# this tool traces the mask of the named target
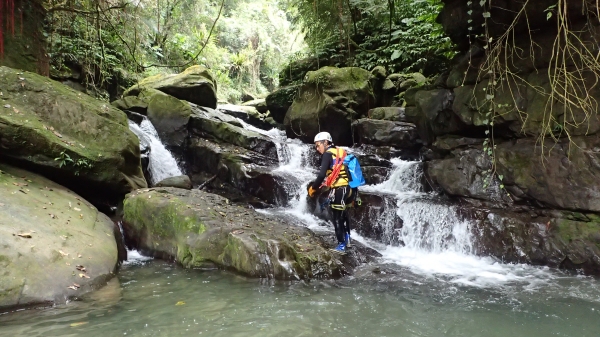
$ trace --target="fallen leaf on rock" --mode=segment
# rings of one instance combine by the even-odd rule
[[[83,214],[81,214],[79,215],[80,219],[83,219]]]
[[[61,250],[59,250],[59,253],[64,256],[68,256],[69,254],[64,252]]]
[[[89,279],[90,277],[88,275],[81,273],[79,275],[80,278],[85,278]]]
[[[57,137],[62,138],[63,136],[61,134],[55,131],[52,131],[54,135],[55,134]]]
[[[58,217],[53,214],[49,214],[50,217],[54,219]]]
[[[26,232],[28,233],[21,233],[17,234],[17,236],[25,238],[32,238],[32,236],[30,232]]]
[[[236,230],[230,233],[235,234],[241,234],[245,232],[242,230]]]
[[[85,272],[86,270],[86,268],[82,265],[77,265],[76,268],[77,270]]]
[[[70,326],[73,327],[77,327],[83,325],[88,324],[88,322],[78,322],[74,323],[71,323]]]
[[[73,286],[68,286],[67,288],[74,290],[75,290],[79,289]]]
[[[222,212],[218,212],[219,214],[225,217],[226,215],[226,214]]]
[[[176,306],[184,305],[187,304],[183,301],[178,301],[176,304]]]
[[[74,286],[78,288],[82,287],[78,284],[76,283],[73,283],[73,287]]]
[[[80,208],[74,207],[73,209],[76,211],[81,211],[81,209]]]
[[[80,254],[78,254],[78,258],[81,258],[83,256]]]

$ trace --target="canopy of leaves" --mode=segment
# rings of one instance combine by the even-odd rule
[[[439,73],[447,68],[450,60],[454,55],[453,46],[448,37],[443,35],[441,26],[434,21],[441,8],[441,0],[308,0],[290,0],[287,5],[296,7],[297,11],[291,11],[290,17],[294,22],[302,25],[311,54],[324,59],[335,59],[339,65],[351,65],[370,69],[381,64],[393,72],[404,72],[421,71],[427,74]]]
[[[302,33],[293,27],[276,0],[225,0],[221,1],[173,0],[43,0],[49,14],[47,32],[53,77],[70,77],[75,70],[81,77],[81,81],[89,87],[105,87],[126,74],[138,74],[146,76],[161,72],[178,72],[191,65],[198,64],[208,67],[216,78],[219,86],[219,99],[236,102],[243,94],[262,95],[277,86],[277,75],[290,56],[305,47]]]

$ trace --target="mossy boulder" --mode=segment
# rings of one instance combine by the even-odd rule
[[[145,100],[136,96],[126,96],[118,100],[111,102],[112,106],[123,111],[132,111],[143,115],[147,115],[148,102]]]
[[[0,163],[0,308],[30,306],[39,304],[50,305],[57,303],[63,303],[70,298],[75,297],[96,289],[112,276],[117,264],[118,255],[113,222],[89,203],[71,191],[41,176]]]
[[[180,176],[170,177],[162,180],[156,184],[156,187],[173,187],[177,188],[186,189],[188,190],[192,188],[192,183],[188,175],[182,175]]]
[[[300,87],[299,85],[292,85],[290,86],[282,87],[269,94],[266,98],[265,101],[271,116],[277,123],[283,123],[285,118],[286,114],[294,101]]]
[[[315,56],[292,61],[281,70],[279,74],[279,85],[284,86],[295,85],[301,83],[307,72],[317,70],[322,67],[327,66],[331,66],[335,64],[337,60],[334,58],[320,58]]]
[[[196,136],[214,141],[218,143],[226,143],[238,146],[267,156],[273,158],[277,158],[276,145],[271,139],[254,131],[248,130],[229,122],[228,119],[236,120],[232,117],[215,110],[200,109],[196,109],[191,116],[189,124],[190,132]]]
[[[341,68],[325,67],[316,71],[307,73],[303,82],[302,87],[285,117],[284,124],[289,137],[299,138],[306,142],[312,142],[315,135],[321,131],[328,131],[332,136],[335,143],[342,145],[352,145],[352,139],[351,122],[367,115],[369,108],[373,107],[375,100],[371,86],[371,73],[363,69],[354,67]]]
[[[238,205],[233,204],[223,197],[197,190],[189,191],[171,188],[141,189],[127,195],[123,206],[126,240],[145,253],[162,258],[174,259],[186,268],[200,268],[209,265],[231,270],[253,277],[288,280],[303,279],[323,279],[336,278],[349,273],[340,256],[326,249],[322,240],[306,228],[288,224],[280,219],[275,219]]]
[[[255,107],[251,106],[241,105],[226,104],[218,106],[218,110],[223,113],[227,114],[240,119],[246,123],[251,125],[257,128],[265,130],[269,130],[273,128],[266,120],[268,114],[264,113],[260,113]]]
[[[28,72],[23,73],[7,67],[0,67],[0,152],[0,156],[23,164],[77,191],[83,195],[92,197],[102,194],[113,196],[126,193],[147,186],[142,173],[140,158],[139,139],[129,130],[126,114],[112,107],[47,78]],[[99,187],[96,191],[92,187]]]
[[[190,103],[178,99],[170,95],[168,95],[156,90],[145,90],[140,94],[148,103],[147,116],[156,129],[161,140],[165,144],[172,147],[179,147],[183,145],[185,140],[188,136],[188,132],[187,128],[192,110]]]
[[[243,106],[254,107],[258,112],[262,114],[266,114],[268,111],[268,109],[265,98],[261,98],[263,99],[257,99],[245,102],[241,104]]]
[[[396,148],[405,149],[417,150],[421,145],[415,125],[410,123],[388,121],[382,120],[377,120],[364,118],[356,121],[352,124],[355,132],[355,141],[359,144],[368,144],[380,146],[391,146]]]
[[[213,77],[207,69],[201,66],[196,65],[188,68],[180,74],[159,74],[146,78],[130,88],[122,96],[137,96],[145,88],[150,88],[159,90],[176,98],[200,105],[212,108],[216,108],[217,104],[217,100],[216,96],[217,86],[216,82]]]

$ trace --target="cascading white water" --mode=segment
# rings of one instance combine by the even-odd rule
[[[385,260],[408,268],[414,273],[438,277],[454,283],[479,287],[498,286],[516,282],[527,284],[532,287],[541,282],[554,278],[546,269],[526,265],[504,264],[492,258],[476,256],[473,251],[473,243],[472,224],[467,220],[459,218],[456,208],[439,201],[433,196],[423,192],[420,183],[422,175],[420,163],[393,159],[394,168],[388,179],[379,185],[365,186],[362,190],[377,193],[394,194],[397,201],[396,213],[403,221],[403,226],[400,232],[400,239],[405,244],[401,247],[387,246],[379,250]],[[380,225],[394,227],[389,215],[383,214]]]
[[[388,179],[380,184],[360,187],[362,191],[386,196],[386,210],[395,207],[397,213],[385,212],[376,221],[378,226],[382,226],[384,236],[397,237],[405,244],[400,247],[381,244],[361,237],[353,232],[353,238],[378,250],[386,261],[408,268],[411,272],[459,284],[479,287],[500,286],[517,282],[533,287],[554,277],[547,269],[524,265],[502,264],[492,258],[473,255],[473,245],[472,224],[468,221],[460,218],[456,208],[442,202],[432,195],[423,192],[421,163],[400,160],[396,158],[391,160],[394,167]],[[301,224],[310,228],[322,230],[333,230],[331,226],[310,213],[306,200],[306,189],[308,182],[315,177],[316,171],[309,159],[314,148],[297,140],[287,139],[282,131],[276,130],[264,131],[239,120],[245,128],[262,134],[269,137],[276,143],[279,160],[279,167],[272,171],[291,182],[286,186],[291,197],[287,207],[273,210],[259,210],[259,212],[292,216]],[[395,227],[396,215],[403,220],[403,227],[398,231]]]
[[[141,144],[145,144],[150,148],[149,155],[149,162],[148,169],[150,173],[151,181],[153,185],[164,179],[175,176],[179,176],[183,174],[179,168],[176,161],[173,156],[165,147],[161,141],[156,130],[150,121],[145,117],[139,126],[135,123],[129,120],[129,127],[132,132],[138,136]]]

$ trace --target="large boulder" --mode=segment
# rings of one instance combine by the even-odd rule
[[[222,181],[230,184],[237,189],[271,204],[284,205],[292,197],[286,188],[286,182],[294,177],[285,178],[274,173],[273,169],[278,165],[276,159],[238,146],[224,143],[218,144],[205,139],[194,138],[190,140],[187,159],[190,170],[193,174],[204,172],[217,176]]]
[[[126,193],[147,186],[142,173],[140,158],[139,139],[129,130],[126,114],[108,105],[47,78],[28,72],[21,73],[11,68],[0,67],[0,102],[0,156],[27,166],[77,191],[85,196],[95,197],[101,194],[112,196]]]
[[[266,98],[261,98],[263,99],[256,99],[244,102],[241,105],[243,106],[252,107],[256,109],[259,113],[264,114],[268,112],[268,107],[266,103]]]
[[[285,117],[284,124],[289,137],[299,138],[306,142],[312,142],[315,135],[321,131],[329,131],[335,143],[342,145],[352,145],[352,136],[351,123],[355,120],[365,117],[370,107],[374,106],[374,98],[370,83],[371,73],[363,69],[352,67],[345,68],[325,67],[316,71],[308,73],[305,78],[298,94]]]
[[[473,228],[475,240],[474,248],[477,253],[483,255],[490,255],[509,263],[525,263],[537,265],[545,265],[565,269],[582,271],[587,274],[600,275],[600,218],[595,214],[587,214],[572,212],[544,211],[522,211],[518,213],[512,211],[497,209],[476,208],[464,211],[474,224]]]
[[[172,187],[184,189],[188,189],[188,190],[192,188],[192,183],[188,175],[182,175],[180,176],[170,177],[162,180],[155,185],[157,187]]]
[[[417,149],[421,145],[415,125],[410,123],[398,122],[363,118],[356,121],[352,124],[355,132],[355,142],[359,144],[368,144],[382,146],[389,146],[406,149]]]
[[[494,152],[496,163],[495,177],[502,177],[502,182],[490,176],[489,170],[491,163],[489,156],[483,152],[481,146],[470,146],[453,150],[451,158],[429,161],[427,171],[432,182],[436,183],[445,192],[454,196],[475,198],[497,202],[510,202],[505,193],[499,187],[501,183],[514,201],[528,200],[540,206],[562,209],[596,212],[600,211],[600,184],[596,178],[600,173],[600,137],[596,135],[587,137],[573,137],[571,141],[563,140],[556,143],[549,140],[540,143],[535,139],[522,139],[498,143]]]
[[[265,130],[269,130],[273,128],[271,124],[266,121],[267,115],[259,112],[256,108],[252,106],[241,105],[224,104],[218,106],[218,110],[224,113],[240,119],[246,123],[258,128]]]
[[[289,224],[281,219],[272,218],[241,206],[235,205],[222,197],[197,190],[189,191],[171,188],[141,189],[128,195],[124,202],[124,226],[127,240],[142,251],[157,257],[174,259],[186,268],[195,268],[214,265],[253,277],[288,280],[301,279],[322,279],[337,278],[351,272],[344,264],[345,257],[332,252],[325,247],[323,241],[306,228]]]
[[[321,58],[314,56],[292,61],[281,70],[279,74],[279,86],[286,86],[301,83],[307,72],[317,70],[322,67],[334,65],[337,61],[336,58]]]
[[[150,88],[159,90],[176,98],[200,105],[216,109],[217,101],[216,93],[217,89],[217,85],[215,80],[206,68],[197,65],[188,68],[180,74],[160,74],[149,77],[141,81],[127,90],[122,96],[137,96],[142,89],[146,88]]]
[[[43,177],[23,170],[0,164],[0,308],[41,304],[63,303],[67,300],[98,288],[113,276],[118,260],[118,256],[113,222],[89,203],[67,189]]]
[[[190,119],[189,126],[191,133],[199,137],[215,141],[221,143],[226,143],[238,146],[248,150],[254,151],[273,158],[277,158],[277,152],[275,143],[270,139],[263,135],[236,125],[231,122],[238,122],[233,117],[214,110],[206,109],[195,109]]]
[[[283,123],[286,115],[289,109],[292,105],[298,93],[299,85],[293,85],[291,86],[283,87],[276,90],[268,95],[265,100],[269,111],[272,118],[278,123]]]
[[[151,121],[157,132],[159,137],[164,144],[172,148],[182,147],[188,135],[188,125],[192,109],[191,104],[185,101],[176,98],[154,89],[144,89],[139,94],[137,98],[143,102],[147,102],[147,118]]]

